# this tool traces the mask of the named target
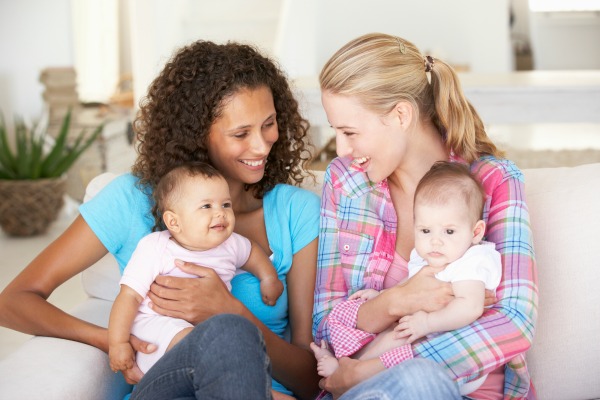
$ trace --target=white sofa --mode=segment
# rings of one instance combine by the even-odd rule
[[[535,339],[527,358],[540,400],[592,399],[600,397],[600,319],[598,313],[600,304],[600,229],[600,163],[568,168],[525,169],[526,193],[533,229],[539,279],[540,303]],[[35,337],[0,362],[0,399],[56,400],[73,399],[120,399],[128,389],[120,374],[111,373],[106,354],[92,347],[78,343],[53,338]],[[118,290],[118,268],[110,256],[105,258],[82,274],[82,283],[90,298],[71,312],[77,316],[106,327],[111,304]],[[90,190],[103,183],[94,180],[90,185]],[[319,184],[309,189],[320,192]]]

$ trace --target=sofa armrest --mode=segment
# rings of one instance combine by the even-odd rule
[[[107,354],[97,348],[77,342],[61,339],[45,337],[34,337],[8,356],[0,361],[0,399],[42,399],[46,400],[87,399],[91,400],[122,399],[124,395],[131,391],[131,386],[126,383],[122,375],[113,373],[109,366]],[[70,312],[75,316],[96,324],[106,326],[112,305],[111,301],[89,298]]]

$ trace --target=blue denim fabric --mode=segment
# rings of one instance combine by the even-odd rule
[[[245,318],[235,315],[222,314],[211,318],[200,324],[179,343],[164,355],[144,376],[131,395],[131,400],[208,399],[228,400],[233,399],[255,399],[260,400],[271,399],[270,361],[267,355],[264,340],[258,328]]]
[[[446,400],[461,399],[457,385],[437,363],[426,359],[414,359],[402,363],[392,368],[388,369],[357,385],[342,395],[338,400],[391,400],[395,399],[408,400]]]

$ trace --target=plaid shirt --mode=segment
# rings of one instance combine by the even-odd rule
[[[499,302],[485,310],[483,316],[468,326],[421,341],[412,346],[412,353],[405,356],[399,362],[412,356],[430,358],[446,368],[459,384],[470,381],[490,372],[501,365],[506,364],[504,394],[506,399],[535,398],[524,357],[531,344],[537,312],[537,279],[528,209],[525,203],[522,174],[512,162],[485,156],[471,164],[471,170],[481,181],[487,196],[483,217],[487,224],[485,240],[496,243],[496,248],[502,255],[503,278],[496,292]],[[313,333],[317,344],[323,339],[331,343],[329,323],[339,318],[350,319],[350,327],[355,328],[359,304],[346,298],[359,289],[368,288],[380,290],[395,253],[397,218],[390,195],[387,180],[373,186],[364,173],[351,164],[351,160],[338,158],[331,163],[326,172],[322,196],[317,278],[315,294]],[[363,343],[370,340],[362,337]]]

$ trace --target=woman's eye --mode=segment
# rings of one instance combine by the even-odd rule
[[[345,131],[342,133],[346,136],[352,136],[356,134],[353,132],[349,132]]]
[[[447,229],[446,232],[449,236],[450,235],[454,234],[454,230],[450,229]]]
[[[242,132],[237,133],[233,136],[236,138],[243,138],[247,136],[248,134],[248,132],[244,131]]]

